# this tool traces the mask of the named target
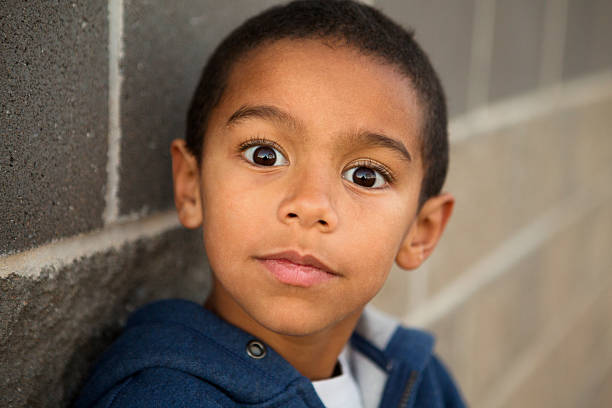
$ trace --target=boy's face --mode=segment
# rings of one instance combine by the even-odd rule
[[[282,40],[259,48],[234,66],[222,99],[211,115],[204,143],[199,189],[205,246],[216,283],[214,300],[244,313],[255,324],[278,333],[300,335],[316,333],[358,313],[382,286],[397,254],[417,236],[415,221],[423,172],[419,135],[421,115],[416,95],[407,79],[392,68],[347,47],[331,47],[315,40]]]

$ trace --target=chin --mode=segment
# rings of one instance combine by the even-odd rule
[[[291,310],[291,308],[285,308],[280,312],[273,312],[267,311],[258,316],[252,316],[259,324],[269,330],[278,334],[289,336],[305,336],[315,334],[324,330],[332,324],[324,313],[316,313],[317,309],[306,312],[302,310]]]
[[[287,336],[300,337],[312,335],[322,331],[326,327],[315,326],[317,325],[302,324],[299,322],[272,322],[272,323],[264,325],[267,329],[277,334]]]

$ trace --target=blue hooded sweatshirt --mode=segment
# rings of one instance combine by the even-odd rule
[[[101,357],[76,402],[76,408],[93,407],[190,407],[315,408],[324,408],[310,380],[298,373],[291,365],[272,349],[248,333],[226,322],[196,303],[183,300],[166,300],[147,305],[130,316],[124,332]],[[365,310],[350,341],[350,356],[352,372],[360,389],[365,408],[384,407],[465,407],[462,399],[449,374],[437,358],[432,354],[433,338],[427,333],[402,327],[390,318],[372,309]]]

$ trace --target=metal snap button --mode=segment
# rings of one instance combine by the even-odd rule
[[[257,340],[252,340],[247,343],[246,350],[247,353],[251,358],[258,359],[264,358],[267,352],[265,345],[261,342]]]

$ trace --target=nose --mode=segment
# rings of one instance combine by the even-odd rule
[[[317,175],[315,171],[305,171],[297,177],[290,181],[291,185],[287,190],[287,194],[279,206],[278,213],[279,220],[288,225],[297,224],[306,229],[315,228],[322,232],[331,232],[337,227],[338,221],[338,216],[332,198],[332,186],[328,178],[321,174]]]

